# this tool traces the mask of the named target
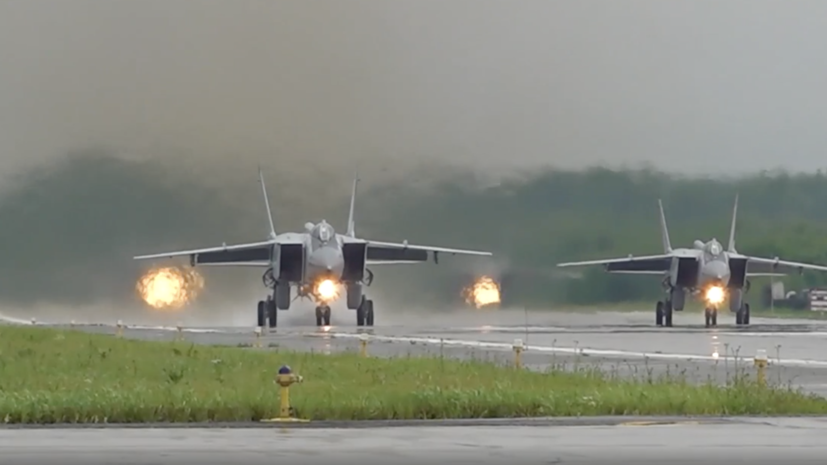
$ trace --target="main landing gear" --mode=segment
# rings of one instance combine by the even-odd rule
[[[669,299],[665,301],[658,301],[656,305],[656,325],[661,326],[672,327],[673,308],[672,303]]]
[[[361,302],[359,306],[356,310],[357,322],[357,326],[374,326],[374,314],[373,301],[363,296]]]
[[[743,303],[741,309],[736,312],[736,325],[750,325],[750,307],[748,303]]]
[[[269,324],[269,328],[275,328],[277,325],[277,313],[276,304],[274,300],[268,296],[266,300],[259,301],[257,308],[257,322],[259,327],[263,327]]]

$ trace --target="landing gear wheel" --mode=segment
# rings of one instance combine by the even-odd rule
[[[356,310],[357,326],[361,327],[365,325],[365,307],[364,300],[363,302]]]
[[[658,301],[656,305],[656,325],[659,326],[663,326],[664,314],[664,305],[662,301]]]
[[[750,317],[750,308],[748,303],[744,303],[741,308],[736,314],[736,325],[749,325]]]
[[[374,326],[374,318],[373,301],[369,299],[363,297],[362,302],[356,310],[357,326]]]
[[[258,301],[257,310],[257,327],[263,327],[266,325],[267,315],[265,301]]]
[[[365,324],[370,327],[374,326],[374,309],[372,300],[368,300],[364,303],[366,303],[365,315]]]
[[[673,327],[672,319],[673,313],[672,302],[668,299],[663,306],[664,320],[664,325],[667,327]]]
[[[322,317],[324,326],[330,326],[331,322],[331,308],[328,306],[324,306],[322,309]]]
[[[717,326],[717,310],[708,308],[705,311],[705,326],[708,328],[713,326]]]
[[[316,327],[320,327],[324,325],[324,316],[323,307],[317,306],[315,309]]]
[[[266,307],[269,323],[269,327],[273,328],[277,327],[277,323],[278,319],[276,304],[275,300],[269,300],[265,302],[266,304],[265,309]]]

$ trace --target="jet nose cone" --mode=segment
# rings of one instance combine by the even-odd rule
[[[730,276],[730,272],[728,267],[726,263],[720,262],[712,262],[706,264],[704,268],[704,274],[710,278],[717,280],[725,284],[728,282]]]

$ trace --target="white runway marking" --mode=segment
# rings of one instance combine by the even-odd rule
[[[554,353],[573,355],[590,355],[617,358],[642,358],[670,360],[719,362],[725,360],[739,361],[747,363],[751,361],[751,357],[738,357],[727,355],[711,356],[692,354],[645,352],[548,346],[525,345],[524,350],[531,352]],[[310,337],[359,339],[363,337],[373,341],[419,343],[437,345],[506,350],[513,350],[513,344],[497,342],[421,337],[391,336],[381,336],[365,334],[333,332],[323,334],[311,333],[305,335]],[[771,359],[769,364],[784,366],[802,366],[827,368],[827,361],[823,360],[788,359]]]

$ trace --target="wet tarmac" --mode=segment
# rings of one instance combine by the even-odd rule
[[[827,418],[776,418],[772,419],[668,419],[618,422],[614,419],[572,419],[539,421],[533,426],[408,426],[372,428],[314,428],[288,429],[279,427],[243,428],[130,429],[112,428],[54,429],[0,429],[0,464],[59,463],[68,465],[121,464],[142,465],[180,463],[218,464],[245,463],[335,464],[350,463],[363,465],[393,463],[400,465],[433,463],[488,464],[508,462],[525,464],[606,463],[628,462],[690,464],[711,463],[823,463],[827,448],[823,438],[827,431]]]
[[[822,463],[827,447],[821,438],[827,433],[826,419],[623,419],[584,419],[478,421],[474,426],[459,427],[382,424],[314,424],[309,428],[251,428],[252,424],[210,428],[138,429],[0,429],[0,463],[31,463],[37,462],[137,464],[244,461],[252,463],[270,463],[274,458],[289,459],[290,463],[377,463],[392,460],[397,464],[437,462],[484,464],[516,459],[523,463],[606,463],[617,460],[692,463],[713,460],[803,463]],[[521,360],[529,370],[591,366],[625,377],[680,376],[691,381],[725,381],[738,374],[754,375],[752,358],[758,350],[765,350],[770,360],[768,379],[773,383],[794,385],[812,393],[827,395],[827,321],[754,318],[751,327],[736,327],[725,314],[719,317],[720,327],[707,329],[698,323],[701,315],[677,314],[674,328],[656,328],[649,313],[579,313],[469,312],[446,315],[396,316],[391,324],[365,329],[334,319],[335,326],[319,328],[286,324],[256,336],[253,327],[202,327],[189,323],[181,327],[125,324],[124,337],[152,340],[172,340],[179,337],[194,343],[250,347],[257,343],[261,350],[279,348],[327,353],[358,350],[361,338],[366,337],[371,356],[438,355],[512,363],[515,340],[527,346]],[[91,332],[115,334],[113,322],[78,322],[72,327]]]
[[[712,381],[725,382],[738,375],[754,375],[754,358],[759,350],[764,351],[769,359],[768,378],[772,383],[799,387],[809,392],[827,396],[827,323],[815,320],[755,318],[749,327],[737,327],[729,314],[721,314],[717,328],[706,328],[697,322],[703,318],[693,313],[676,314],[673,328],[657,328],[650,313],[576,313],[502,311],[492,312],[468,311],[464,313],[455,312],[436,318],[394,317],[397,324],[363,329],[348,325],[324,327],[284,325],[278,328],[264,328],[260,338],[256,337],[253,327],[198,327],[183,324],[181,336],[192,342],[233,346],[250,346],[257,343],[264,347],[321,352],[357,351],[362,337],[368,337],[369,352],[375,356],[440,355],[464,359],[473,358],[508,363],[513,360],[513,345],[518,342],[526,346],[521,358],[528,369],[543,370],[551,368],[594,367],[619,376],[640,378],[675,377],[701,382]],[[127,325],[124,336],[153,340],[170,340],[178,337],[175,326],[131,326]],[[114,333],[114,324],[91,325],[78,322],[74,327],[95,332]]]

